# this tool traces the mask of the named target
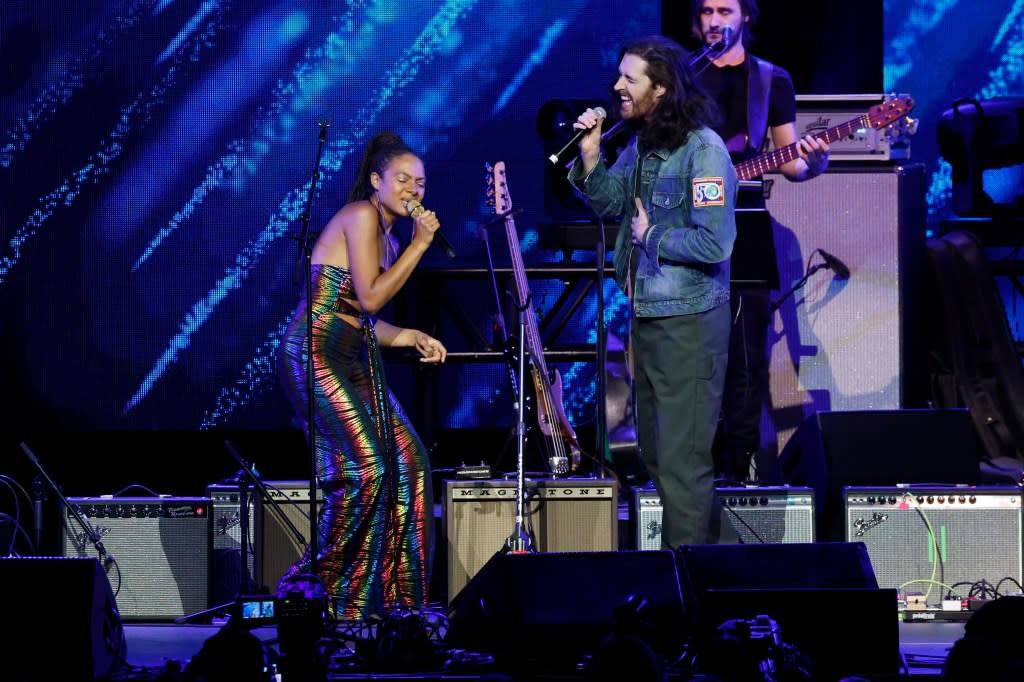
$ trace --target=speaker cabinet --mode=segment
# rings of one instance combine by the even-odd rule
[[[546,668],[573,669],[584,655],[595,653],[603,637],[613,632],[629,615],[637,618],[634,627],[653,649],[674,659],[681,649],[685,635],[683,603],[674,554],[668,551],[648,552],[618,551],[614,552],[592,552],[499,554],[492,556],[453,601],[449,609],[449,626],[445,642],[452,646],[490,653],[503,662],[535,674]],[[639,674],[636,668],[620,678],[605,669],[606,679],[629,679]],[[611,665],[625,663],[608,660]]]
[[[43,557],[13,558],[0,558],[0,581],[7,586],[4,602],[11,622],[4,635],[3,679],[10,680],[57,682],[108,679],[118,661],[128,658],[123,629],[110,584],[99,563],[91,558]]]
[[[259,541],[255,547],[255,567],[257,584],[274,592],[280,578],[304,553],[311,537],[309,482],[300,480],[264,481],[265,485],[275,504],[276,511],[265,501],[257,497],[256,520]],[[316,513],[318,518],[322,505],[322,491],[317,487]],[[276,512],[281,513],[301,536],[301,541]]]
[[[767,208],[773,218],[781,291],[773,297],[782,301],[769,334],[771,398],[770,412],[763,422],[764,441],[782,450],[795,428],[808,416],[820,411],[894,409],[923,403],[923,368],[920,361],[918,288],[925,227],[925,168],[920,165],[892,166],[880,165],[834,168],[809,183],[792,183],[775,173],[767,176],[772,182]],[[787,297],[781,296],[806,275],[809,265],[824,263],[819,248],[843,262],[850,270],[849,279],[840,279],[833,270],[821,269],[811,275],[806,284]]]
[[[985,581],[992,587],[1022,584],[1022,514],[1021,489],[1017,487],[915,487],[848,487],[843,491],[847,538],[865,543],[880,586],[900,589],[902,596],[911,593],[931,593],[929,601],[938,604],[948,588],[938,585],[956,586],[953,593],[966,596],[974,584]]]
[[[900,667],[898,622],[895,590],[880,589],[864,543],[818,542],[804,543],[709,545],[687,545],[676,550],[692,645],[706,659],[720,658],[722,639],[719,627],[730,621],[750,621],[766,615],[779,627],[761,628],[810,659],[810,678],[800,674],[795,679],[834,680],[853,675],[882,679],[895,679]],[[722,676],[728,679],[759,679],[756,669],[744,675]],[[786,670],[781,664],[776,672],[786,679]],[[735,657],[739,652],[734,643],[730,650]],[[856,646],[867,637],[870,645]]]
[[[211,500],[203,497],[174,498],[138,497],[116,497],[112,498],[80,497],[68,500],[86,520],[100,539],[107,556],[102,556],[69,508],[63,511],[62,551],[65,556],[99,558],[106,572],[115,594],[121,618],[140,620],[169,620],[208,608],[211,533],[210,514]]]
[[[534,548],[540,552],[608,551],[618,549],[618,498],[616,481],[609,479],[529,480],[524,487],[524,526],[532,539]],[[444,485],[444,505],[442,510],[447,560],[447,592],[449,602],[496,552],[500,552],[515,529],[517,482],[504,480],[466,481],[447,480]]]
[[[924,483],[955,485],[980,483],[979,451],[973,425],[966,409],[942,410],[886,410],[843,412],[823,412],[810,417],[799,429],[780,456],[779,465],[784,480],[793,485],[806,485],[814,488],[818,504],[818,538],[836,541],[844,539],[841,491],[843,486],[873,486]]]
[[[210,595],[211,607],[232,601],[241,591],[244,576],[249,584],[255,574],[255,540],[257,532],[255,526],[256,491],[251,490],[247,493],[248,529],[247,541],[248,555],[244,570],[248,572],[243,575],[241,552],[241,530],[240,493],[238,485],[212,484],[206,488],[206,496],[211,499],[212,544],[210,574],[211,578]]]
[[[722,506],[722,518],[730,520],[744,544],[781,543],[807,543],[815,541],[814,524],[815,508],[813,490],[805,487],[779,487],[742,488],[723,487],[715,489]],[[661,532],[662,506],[657,491],[641,489],[634,491],[631,509],[631,523],[636,544],[635,548],[641,550],[661,550]]]

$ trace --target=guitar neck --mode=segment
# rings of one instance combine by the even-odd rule
[[[740,180],[751,180],[777,168],[799,157],[797,142],[740,163],[734,167]],[[850,135],[861,128],[872,127],[866,114],[828,129],[814,136],[830,144]]]
[[[532,364],[547,378],[547,369],[538,329],[528,281],[519,245],[518,231],[512,217],[507,217],[505,221],[506,235],[508,240],[511,261],[515,279],[517,293],[520,302],[529,300],[524,312],[526,331],[526,348],[530,352]]]

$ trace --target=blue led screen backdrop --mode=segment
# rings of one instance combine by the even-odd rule
[[[0,418],[0,430],[288,428],[293,415],[278,391],[273,360],[280,335],[301,293],[297,235],[310,187],[320,122],[329,121],[309,224],[316,231],[342,203],[364,143],[379,130],[396,130],[423,155],[429,177],[424,204],[437,210],[459,257],[451,262],[434,248],[423,267],[486,267],[480,228],[490,212],[484,201],[484,162],[505,160],[527,266],[562,261],[585,263],[593,253],[541,250],[538,231],[545,222],[545,148],[534,125],[539,108],[550,99],[606,99],[619,48],[629,37],[661,30],[661,0],[621,3],[610,0],[369,2],[194,0],[50,2],[4,2],[0,14],[0,345],[8,407]],[[938,158],[934,123],[955,98],[1021,94],[1023,0],[990,2],[894,0],[884,3],[883,89],[914,94],[921,126],[913,144],[913,158],[928,165],[930,219],[949,213],[949,168]],[[506,425],[512,420],[505,369],[485,364],[454,364],[439,371],[438,427]],[[575,424],[592,419],[594,388],[592,363],[563,364],[567,407]],[[488,279],[453,287],[466,309],[485,330],[494,307]],[[596,320],[591,294],[559,335],[560,343],[593,344]],[[623,297],[606,284],[606,320],[613,333],[622,335],[627,323]],[[554,308],[567,283],[555,279],[535,285],[535,305],[542,314]],[[397,366],[393,382],[407,404],[417,400],[415,368]],[[1012,169],[993,178],[996,198],[1020,192]],[[504,233],[491,227],[488,241],[500,266],[508,265]],[[452,350],[467,346],[455,325],[445,321],[439,333]],[[778,13],[786,3],[762,2],[764,11]]]

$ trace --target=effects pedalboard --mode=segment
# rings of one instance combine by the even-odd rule
[[[906,604],[900,603],[900,620],[904,622],[957,622],[969,620],[972,615],[986,604],[994,600],[985,598],[968,597],[964,598],[955,597],[943,598],[940,608],[928,606],[924,595],[907,595]]]

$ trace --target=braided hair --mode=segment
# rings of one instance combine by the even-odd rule
[[[370,175],[375,172],[382,177],[385,170],[393,159],[404,154],[416,155],[396,133],[388,131],[380,132],[370,140],[366,147],[357,172],[355,183],[349,194],[348,201],[368,200],[373,194],[374,190],[370,180]]]

